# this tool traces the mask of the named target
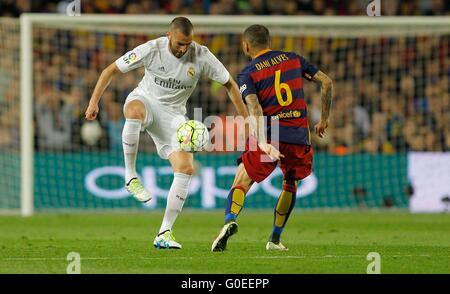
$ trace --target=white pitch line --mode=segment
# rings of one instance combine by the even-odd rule
[[[84,260],[121,260],[142,259],[146,259],[150,260],[159,259],[193,259],[193,257],[138,257],[134,258],[124,257],[82,257],[79,259]],[[33,257],[29,258],[6,258],[0,259],[0,260],[5,261],[42,261],[51,260],[55,261],[60,260],[68,260],[65,258],[36,258]]]
[[[316,256],[300,255],[296,256],[288,255],[277,255],[275,256],[259,256],[239,257],[245,259],[336,259],[355,258],[359,258],[364,259],[367,257],[364,255],[330,255]],[[149,260],[178,259],[196,259],[195,257],[171,256],[162,256],[160,257],[137,257],[133,258],[127,257],[81,257],[81,260],[130,260],[134,259]],[[45,258],[33,257],[27,258],[0,258],[0,261],[57,261],[62,260],[67,261],[67,258]],[[382,255],[383,258],[399,258],[432,257],[431,255],[423,254],[418,255]],[[207,258],[216,258],[217,256],[212,255],[210,256],[203,256],[198,258],[204,259]],[[438,257],[450,258],[450,256],[440,256]]]
[[[256,256],[253,258],[266,259],[305,259],[309,258],[316,259],[340,258],[366,258],[366,256],[364,255],[334,255],[312,256],[293,256],[283,255],[279,255],[277,256]],[[381,257],[390,258],[394,258],[413,257],[431,257],[431,255],[423,254],[419,254],[421,255],[381,255]],[[446,258],[450,258],[450,256],[445,256]]]

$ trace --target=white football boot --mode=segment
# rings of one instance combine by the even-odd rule
[[[171,230],[167,230],[167,231],[157,235],[154,240],[153,244],[155,248],[160,249],[181,249],[182,245],[177,242],[176,241]]]
[[[226,224],[225,224],[221,230],[219,234],[212,244],[211,251],[216,252],[223,251],[226,249],[227,243],[228,238],[235,234],[238,230],[238,226],[236,222],[230,222]]]
[[[288,251],[288,248],[284,246],[281,242],[277,243],[276,243],[269,241],[266,245],[266,250],[271,251]]]
[[[141,183],[138,178],[132,178],[126,185],[126,190],[131,194],[139,201],[145,203],[151,200],[152,198],[150,192],[149,193]]]

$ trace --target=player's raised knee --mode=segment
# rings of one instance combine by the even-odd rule
[[[253,181],[249,176],[245,169],[244,164],[241,163],[238,168],[235,178],[234,182],[233,183],[233,187],[238,186],[239,186],[245,189],[245,192],[247,192],[250,188],[253,182]]]
[[[191,165],[183,165],[185,166],[180,166],[174,169],[174,172],[177,172],[189,175],[193,175],[194,173],[194,167]]]
[[[125,108],[124,109],[124,114],[125,118],[130,119],[137,119],[143,121],[145,118],[145,108],[144,104],[141,101],[135,100],[126,104]]]

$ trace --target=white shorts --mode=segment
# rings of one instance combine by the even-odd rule
[[[158,154],[162,159],[167,159],[172,152],[180,150],[177,142],[176,133],[179,126],[188,119],[182,114],[166,105],[162,105],[157,100],[148,98],[144,96],[132,92],[128,96],[123,107],[128,103],[134,100],[140,100],[144,105],[146,114],[141,131],[145,131],[150,135],[156,146]]]

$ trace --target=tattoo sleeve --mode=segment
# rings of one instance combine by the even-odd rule
[[[317,83],[320,84],[321,88],[321,103],[322,107],[321,118],[323,120],[328,120],[329,117],[332,100],[333,92],[333,84],[331,79],[325,74],[321,71],[318,71],[314,76],[312,80]]]

